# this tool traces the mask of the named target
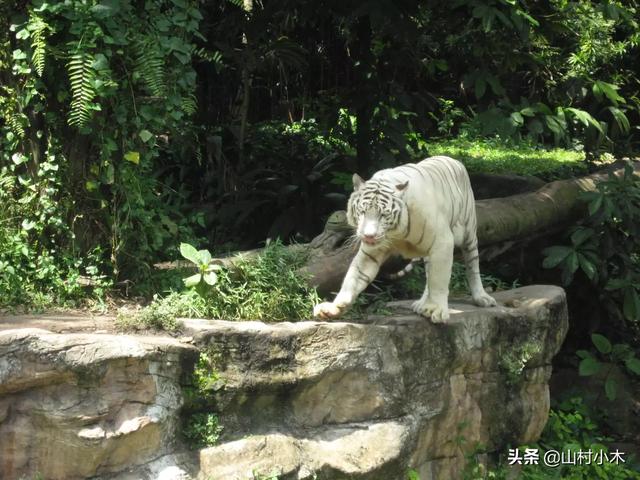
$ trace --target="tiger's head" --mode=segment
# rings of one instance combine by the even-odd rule
[[[354,173],[353,180],[354,190],[349,199],[347,213],[347,219],[350,225],[356,229],[356,236],[365,244],[373,246],[383,243],[388,236],[403,228],[403,226],[407,221],[407,210],[406,205],[402,198],[409,181],[398,184],[390,180],[378,179],[372,179],[365,181],[358,175]]]

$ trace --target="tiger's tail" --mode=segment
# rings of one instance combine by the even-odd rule
[[[403,268],[397,272],[388,274],[387,277],[392,280],[397,280],[405,276],[410,273],[413,269],[415,264],[421,261],[428,262],[428,257],[418,257],[410,260],[408,264]]]

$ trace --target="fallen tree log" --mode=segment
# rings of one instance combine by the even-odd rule
[[[495,257],[518,242],[567,228],[585,213],[585,206],[580,199],[580,193],[595,190],[598,182],[607,178],[609,172],[618,175],[622,175],[627,162],[621,161],[600,172],[583,177],[551,182],[534,191],[501,198],[495,198],[475,201],[478,221],[478,239],[483,259]],[[306,251],[308,255],[308,260],[302,272],[309,277],[311,282],[322,294],[337,291],[358,248],[358,242],[353,240],[353,230],[347,225],[345,212],[339,211],[333,213],[329,218],[322,233],[307,244],[300,244],[289,247]],[[226,257],[215,259],[216,263],[231,267],[238,259],[259,254],[260,250],[251,250]],[[640,172],[640,161],[631,161],[635,172]],[[397,268],[397,261],[391,268]]]
[[[595,190],[598,182],[607,178],[609,170],[617,175],[623,175],[625,163],[620,162],[605,171],[579,178],[551,182],[533,192],[519,194],[507,197],[475,201],[478,221],[478,238],[481,249],[489,247],[493,253],[486,254],[492,256],[504,247],[505,242],[513,243],[536,236],[540,236],[541,232],[548,232],[568,227],[585,213],[585,205],[579,199],[581,193]],[[357,244],[340,246],[331,250],[312,249],[304,271],[321,293],[328,293],[338,289],[353,257],[357,250]],[[640,162],[636,161],[632,163],[635,171],[640,173]]]

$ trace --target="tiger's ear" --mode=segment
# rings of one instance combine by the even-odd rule
[[[406,182],[398,184],[395,185],[396,189],[400,192],[404,191],[408,185],[409,181],[407,180]]]
[[[354,173],[353,177],[352,178],[354,189],[354,191],[360,190],[361,186],[366,182],[356,173]]]

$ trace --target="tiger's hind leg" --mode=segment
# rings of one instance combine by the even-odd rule
[[[421,315],[424,310],[427,302],[429,289],[428,288],[428,281],[429,261],[429,257],[425,255],[422,259],[424,263],[425,275],[425,287],[422,295],[420,299],[412,303],[412,310]]]
[[[496,300],[486,293],[482,284],[479,267],[479,255],[477,245],[477,237],[475,233],[468,233],[467,240],[462,248],[467,280],[471,291],[472,298],[475,304],[482,307],[496,306]]]

